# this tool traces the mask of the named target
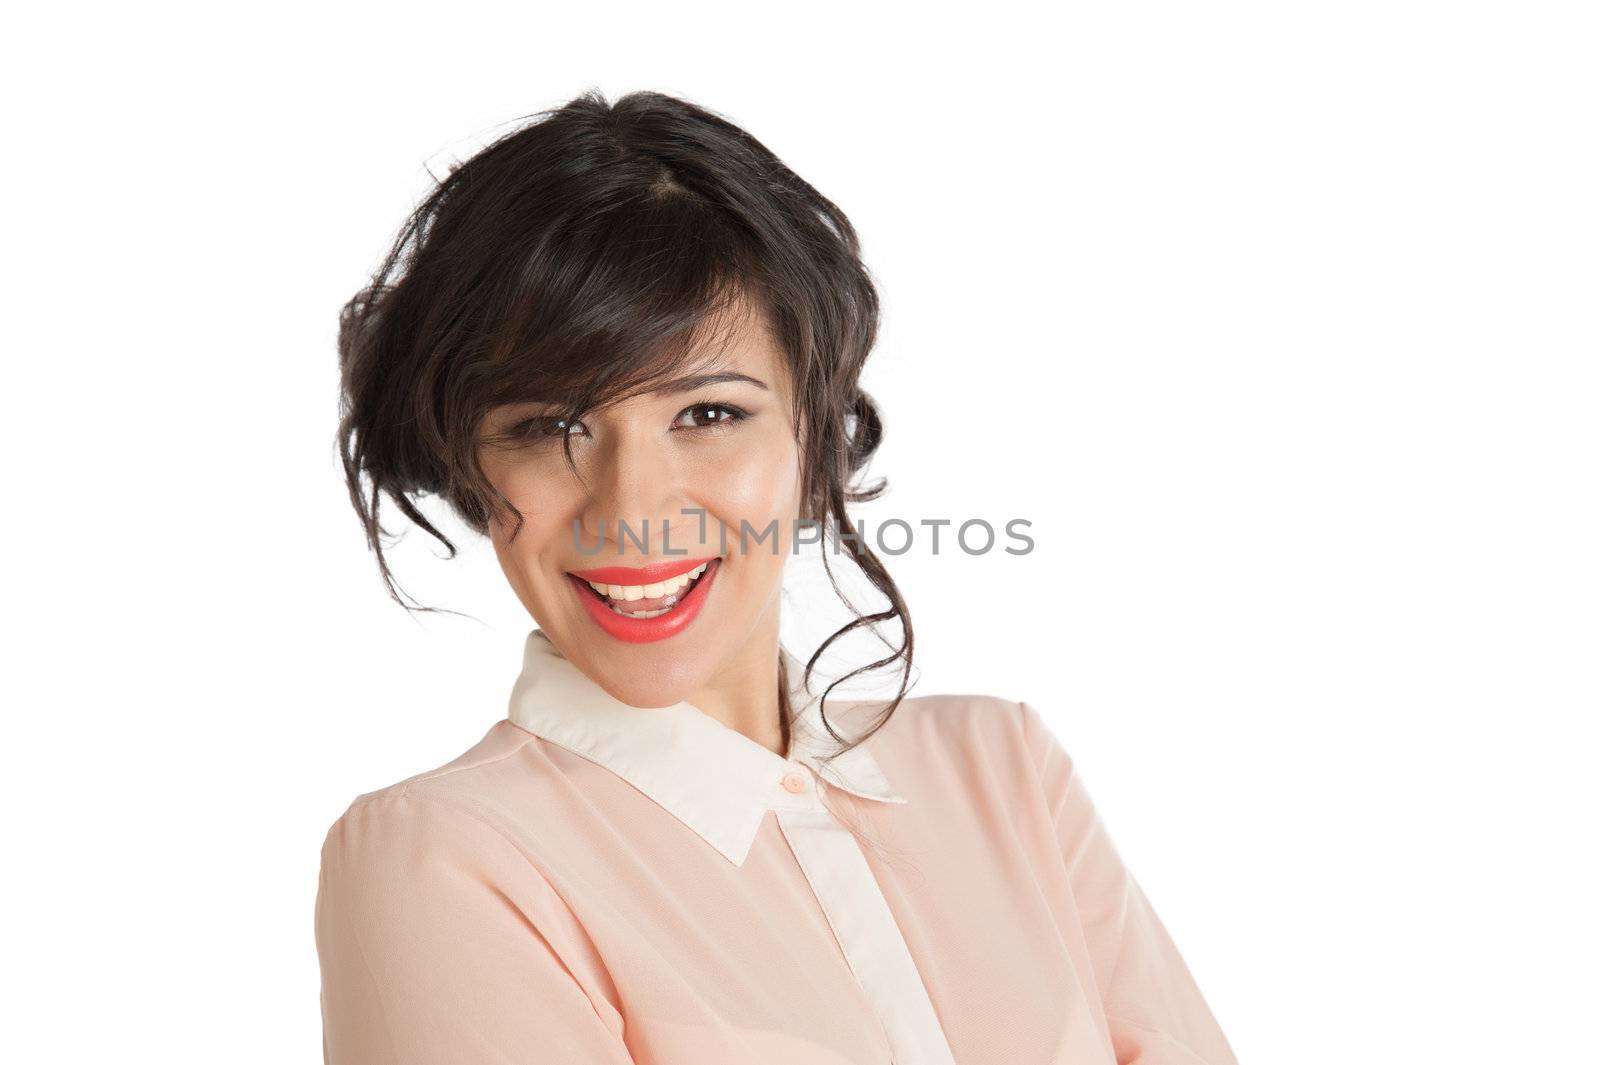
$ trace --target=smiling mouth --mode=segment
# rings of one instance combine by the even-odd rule
[[[668,614],[687,597],[713,563],[707,562],[681,575],[656,583],[644,585],[620,585],[599,583],[574,576],[587,593],[598,600],[614,613],[624,618],[643,620],[660,617]]]

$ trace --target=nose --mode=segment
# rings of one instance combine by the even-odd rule
[[[622,555],[661,558],[669,545],[674,553],[698,542],[700,525],[696,514],[682,512],[692,508],[683,482],[684,472],[670,444],[648,432],[618,425],[590,449],[583,470],[586,488],[580,519],[584,536],[583,545],[588,553],[600,546],[596,558]]]

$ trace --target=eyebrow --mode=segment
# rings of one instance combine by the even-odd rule
[[[736,372],[720,372],[692,375],[670,380],[649,390],[646,394],[674,394],[695,391],[715,384],[729,382],[745,382],[766,391],[771,391],[766,383],[754,377]],[[542,410],[553,405],[539,400],[526,400]],[[518,416],[513,416],[512,421],[517,421]]]
[[[759,379],[741,373],[731,372],[722,372],[687,376],[668,381],[650,390],[650,394],[659,394],[689,392],[715,384],[730,382],[745,382],[765,390],[769,390],[767,385]]]

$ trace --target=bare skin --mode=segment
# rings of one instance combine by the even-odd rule
[[[685,701],[781,756],[777,676],[781,584],[800,509],[800,451],[790,410],[791,383],[783,354],[757,315],[746,315],[708,363],[689,372],[742,374],[761,382],[731,381],[629,397],[567,426],[552,419],[537,423],[543,430],[479,449],[485,475],[526,517],[514,540],[509,521],[497,519],[489,530],[496,555],[513,591],[558,651],[614,697],[631,706],[654,709]],[[712,557],[722,560],[702,610],[684,631],[647,644],[619,641],[599,627],[576,596],[568,571]],[[488,440],[554,409],[523,402],[490,410],[483,425]],[[740,542],[741,520],[761,532],[776,524],[777,540]],[[617,534],[620,520],[638,534],[649,529],[648,554]],[[561,431],[568,431],[580,480],[561,452]],[[660,533],[669,527],[670,555]]]

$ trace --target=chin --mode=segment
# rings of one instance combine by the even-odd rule
[[[605,689],[615,698],[630,706],[642,708],[662,708],[686,701],[695,689],[693,683],[675,682],[663,678],[654,670],[635,670],[618,667],[606,668],[602,662],[599,676]]]

